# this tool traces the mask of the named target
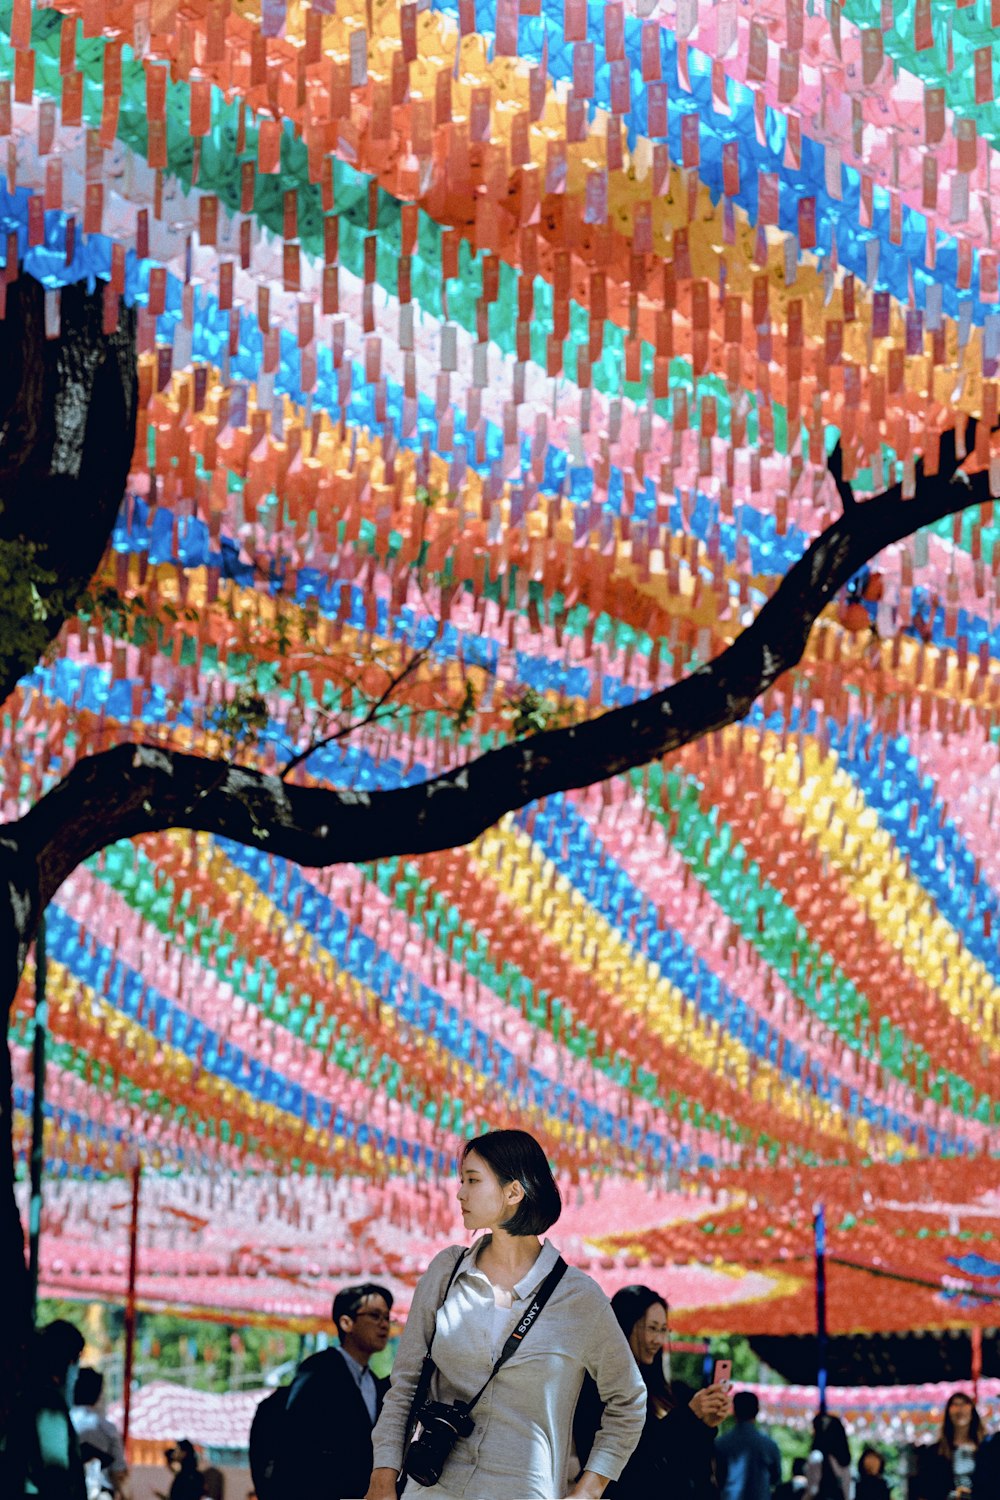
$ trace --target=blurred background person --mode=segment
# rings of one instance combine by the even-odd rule
[[[117,1428],[102,1412],[100,1405],[103,1388],[103,1375],[95,1369],[84,1366],[77,1376],[70,1416],[79,1441],[85,1469],[95,1463],[99,1465],[99,1491],[110,1495],[119,1492],[128,1472],[122,1440]]]
[[[918,1448],[916,1475],[910,1489],[910,1500],[969,1500],[978,1450],[984,1436],[983,1425],[972,1398],[965,1391],[954,1391],[946,1403],[940,1435],[936,1442]]]
[[[716,1495],[712,1472],[712,1454],[715,1431],[729,1413],[729,1394],[718,1384],[692,1394],[690,1388],[667,1382],[662,1355],[668,1331],[666,1299],[649,1287],[635,1284],[621,1289],[610,1302],[646,1386],[647,1408],[641,1439],[618,1480],[608,1485],[604,1496],[619,1500],[638,1500],[658,1494],[677,1500],[699,1500]],[[588,1377],[582,1389],[574,1423],[574,1442],[581,1468],[585,1469],[602,1410],[595,1383]]]
[[[86,1482],[80,1446],[70,1416],[70,1404],[74,1396],[80,1358],[86,1341],[73,1323],[60,1319],[49,1323],[35,1334],[28,1392],[29,1413],[20,1435],[26,1447],[21,1467],[26,1475],[23,1494],[43,1500],[86,1500]]]
[[[757,1427],[759,1400],[753,1392],[739,1391],[731,1398],[736,1425],[718,1439],[715,1445],[715,1466],[722,1500],[770,1500],[773,1490],[781,1481],[781,1459],[777,1444]]]
[[[874,1448],[868,1445],[863,1451],[859,1460],[853,1500],[891,1500],[891,1494],[884,1475],[885,1463],[883,1456]]]

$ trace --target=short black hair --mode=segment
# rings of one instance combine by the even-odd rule
[[[525,1131],[514,1129],[504,1129],[487,1133],[468,1142],[462,1152],[462,1163],[472,1151],[480,1156],[497,1176],[502,1188],[517,1180],[524,1190],[524,1197],[512,1216],[503,1223],[504,1231],[514,1237],[538,1236],[543,1233],[559,1218],[562,1208],[562,1199],[544,1152],[535,1138]]]
[[[353,1319],[369,1297],[376,1296],[383,1298],[390,1312],[393,1304],[393,1295],[386,1287],[373,1283],[364,1283],[341,1289],[334,1298],[331,1315],[334,1326],[340,1336],[339,1320],[343,1317],[349,1317]]]
[[[64,1378],[71,1365],[78,1361],[85,1346],[85,1339],[76,1326],[67,1320],[57,1319],[38,1330],[35,1341],[34,1356],[36,1368],[43,1375]]]
[[[760,1405],[758,1397],[754,1392],[742,1390],[735,1393],[733,1397],[733,1414],[738,1422],[755,1420],[760,1410]]]
[[[78,1371],[74,1392],[74,1404],[85,1406],[94,1405],[100,1399],[104,1383],[104,1376],[97,1370],[90,1367],[83,1367]]]

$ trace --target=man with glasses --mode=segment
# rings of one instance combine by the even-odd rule
[[[389,1381],[375,1376],[369,1367],[371,1357],[385,1348],[389,1338],[392,1294],[383,1286],[367,1283],[338,1291],[332,1306],[332,1319],[340,1344],[308,1357],[301,1365],[289,1392],[285,1419],[281,1487],[288,1500],[350,1500],[367,1494],[373,1463],[371,1436]]]

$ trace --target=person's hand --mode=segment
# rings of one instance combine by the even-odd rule
[[[582,1473],[574,1486],[569,1493],[567,1500],[599,1500],[603,1495],[609,1481],[603,1476],[593,1471],[587,1470]]]
[[[377,1468],[373,1470],[369,1487],[364,1500],[397,1500],[396,1486],[398,1477],[398,1471],[391,1468]]]
[[[730,1399],[728,1391],[723,1385],[713,1384],[695,1393],[689,1404],[691,1410],[697,1418],[710,1427],[717,1428],[730,1413]]]

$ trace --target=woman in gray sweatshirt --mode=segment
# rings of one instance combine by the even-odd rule
[[[646,1410],[646,1389],[606,1296],[591,1278],[568,1267],[515,1352],[490,1381],[471,1414],[472,1430],[457,1440],[435,1485],[423,1486],[410,1477],[403,1492],[406,1500],[547,1500],[562,1496],[597,1497],[619,1475],[641,1436]],[[488,1378],[507,1339],[520,1324],[559,1257],[556,1247],[540,1238],[559,1216],[562,1201],[541,1146],[525,1131],[505,1130],[488,1133],[465,1146],[458,1197],[467,1231],[487,1231],[471,1248],[453,1247],[440,1253],[417,1285],[392,1372],[392,1384],[373,1434],[375,1468],[366,1500],[396,1500],[411,1407],[425,1356],[433,1338],[432,1400],[449,1404],[469,1401]],[[603,1415],[584,1472],[573,1482],[572,1416],[586,1375],[593,1377],[603,1404]]]

